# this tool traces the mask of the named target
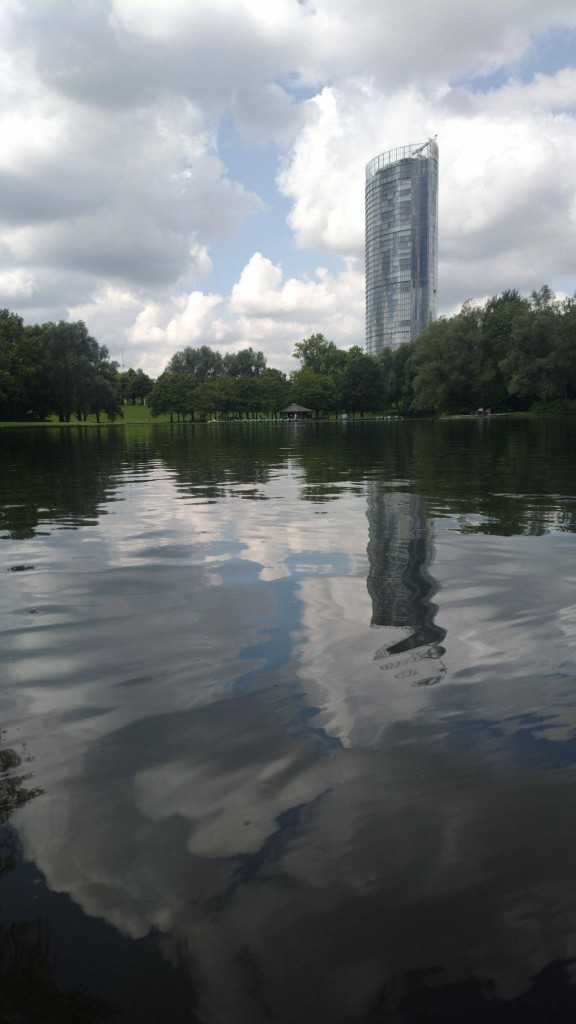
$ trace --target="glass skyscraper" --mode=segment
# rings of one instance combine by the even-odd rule
[[[366,272],[366,346],[369,354],[376,355],[385,349],[415,339],[436,315],[437,299],[438,175],[438,145],[432,138],[421,144],[405,146],[382,153],[368,163],[366,169],[365,209],[366,223],[365,248]]]

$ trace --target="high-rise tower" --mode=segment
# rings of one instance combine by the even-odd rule
[[[385,152],[372,159],[366,167],[365,211],[366,223],[365,248],[366,270],[366,347],[369,354],[378,355],[382,350],[414,339],[436,315],[437,297],[438,177],[438,145],[432,138],[424,143],[402,147]]]

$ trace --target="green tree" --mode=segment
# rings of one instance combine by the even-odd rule
[[[118,392],[117,379],[117,365],[109,360],[108,350],[90,336],[83,322],[62,322],[56,323],[46,323],[24,329],[23,348],[27,346],[33,350],[41,368],[40,372],[44,407],[57,414],[61,422],[68,422],[74,413],[81,420],[86,418],[92,407],[94,391],[102,380],[109,384],[108,395],[113,388]],[[100,388],[100,394],[104,395],[104,388]],[[106,404],[111,405],[107,398]]]
[[[337,347],[333,342],[329,341],[321,333],[317,333],[295,344],[293,356],[300,361],[302,369],[321,375],[335,374],[344,370],[346,362],[346,353]]]
[[[0,312],[0,416],[4,419],[16,418],[23,404],[23,398],[19,381],[16,374],[16,364],[18,347],[22,340],[24,328],[22,318],[3,308]]]
[[[381,408],[383,403],[383,386],[380,366],[378,362],[357,346],[348,351],[340,386],[340,404],[343,409],[352,413],[358,412],[362,415],[366,412],[375,411]]]
[[[224,356],[222,362],[222,371],[225,376],[234,377],[259,377],[266,371],[266,359],[264,355],[261,351],[256,352],[250,347],[235,353],[229,353]]]
[[[199,385],[195,377],[190,373],[181,372],[177,373],[167,369],[158,378],[150,394],[148,404],[154,417],[168,412],[171,423],[175,416],[177,420],[185,419],[187,415],[193,420],[196,410],[195,393]]]
[[[258,384],[260,396],[260,407],[262,411],[271,414],[276,415],[291,402],[291,386],[286,377],[282,372],[276,369],[267,368],[258,380]]]
[[[553,370],[557,381],[557,397],[565,401],[576,396],[576,297],[564,299],[557,307],[558,313],[555,334],[555,345],[553,354],[554,364]]]
[[[509,394],[525,400],[529,404],[539,399],[547,401],[566,396],[564,376],[557,354],[560,350],[559,310],[549,298],[550,289],[544,288],[537,292],[531,309],[526,309],[513,321],[508,352],[501,365],[506,377]]]
[[[313,410],[317,418],[321,412],[328,412],[334,410],[337,404],[337,393],[334,381],[330,375],[318,373],[306,367],[293,374],[291,379],[293,401]]]
[[[131,368],[126,371],[118,375],[122,401],[129,403],[133,405],[138,403],[143,405],[151,392],[155,382],[141,369],[135,370]]]
[[[382,387],[382,407],[388,411],[405,416],[411,415],[414,411],[414,346],[411,342],[399,346],[395,349],[386,349],[377,357]]]
[[[169,362],[167,369],[172,373],[184,373],[199,381],[212,377],[223,375],[223,358],[220,352],[205,345],[197,348],[188,347],[176,353]]]
[[[413,345],[414,359],[413,397],[412,406],[417,411],[426,411],[459,413],[478,407],[478,377],[480,344],[478,315],[474,309],[465,308],[458,316],[448,319],[441,319],[430,325],[419,337]]]
[[[9,419],[25,419],[40,420],[45,418],[51,410],[51,399],[48,378],[48,363],[46,347],[33,328],[25,327],[21,318],[7,310],[0,310],[0,418]]]
[[[503,361],[509,352],[512,327],[515,319],[529,310],[529,301],[521,296],[517,290],[507,290],[490,299],[483,307],[476,310],[476,314],[479,318],[481,335],[480,340],[481,349],[479,363],[477,368],[478,382],[478,405],[484,408],[499,409],[507,407],[509,396],[506,379],[502,366]]]
[[[102,413],[106,413],[108,420],[113,421],[117,418],[123,416],[119,390],[111,381],[107,380],[105,376],[101,374],[97,374],[94,379],[91,388],[88,404],[89,411],[95,415],[97,422],[100,422],[100,417]]]

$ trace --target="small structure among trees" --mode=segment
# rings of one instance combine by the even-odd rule
[[[282,410],[282,416],[291,421],[309,419],[313,414],[312,410],[303,406],[293,403]]]

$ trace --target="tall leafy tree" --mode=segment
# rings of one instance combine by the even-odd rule
[[[195,393],[199,385],[195,377],[190,373],[177,373],[167,369],[158,378],[149,397],[149,406],[154,416],[169,413],[171,422],[175,415],[177,419],[183,419],[187,416],[193,419],[196,411],[195,400]]]
[[[323,334],[317,333],[295,344],[294,357],[300,361],[302,369],[318,374],[333,375],[344,370],[346,359],[346,353],[340,349],[332,342],[326,339]]]
[[[44,419],[51,410],[51,399],[48,378],[47,352],[36,334],[29,328],[24,327],[22,318],[5,309],[0,311],[0,418],[9,419]]]
[[[223,375],[223,358],[220,352],[208,346],[204,345],[197,348],[187,347],[173,356],[168,365],[167,370],[172,373],[184,373],[199,381],[212,377]]]
[[[264,412],[276,415],[291,402],[291,386],[286,377],[281,371],[271,368],[267,368],[258,380],[260,394],[261,408]]]
[[[415,373],[413,380],[414,395],[412,403],[414,409],[418,411],[450,412],[457,413],[478,407],[478,374],[480,363],[480,343],[478,317],[473,309],[465,309],[456,317],[435,321],[415,342],[413,348],[414,357],[413,364]]]
[[[222,364],[222,368],[224,375],[232,377],[259,377],[266,371],[266,359],[264,355],[261,351],[256,352],[251,347],[241,350],[235,353],[228,353],[223,357]]]
[[[404,344],[395,349],[386,349],[376,358],[380,369],[382,385],[382,405],[384,409],[391,413],[408,416],[414,412],[414,344]]]
[[[154,385],[154,381],[141,369],[135,370],[131,368],[126,371],[119,374],[118,379],[121,391],[121,396],[123,401],[131,404],[144,404]]]
[[[293,374],[291,379],[293,400],[297,403],[314,411],[317,418],[321,412],[328,412],[334,410],[337,406],[337,391],[333,378],[327,374],[318,373],[306,367]]]
[[[339,405],[348,412],[364,414],[365,412],[376,411],[382,407],[383,399],[383,386],[380,366],[376,360],[369,356],[360,347],[355,347],[347,352],[345,368],[341,377]]]
[[[73,414],[84,417],[91,411],[95,386],[101,378],[107,380],[111,388],[114,368],[110,362],[107,349],[90,336],[83,321],[48,323],[37,328],[46,351],[48,368],[48,385],[50,390],[53,411],[57,413],[61,421],[68,422]]]

